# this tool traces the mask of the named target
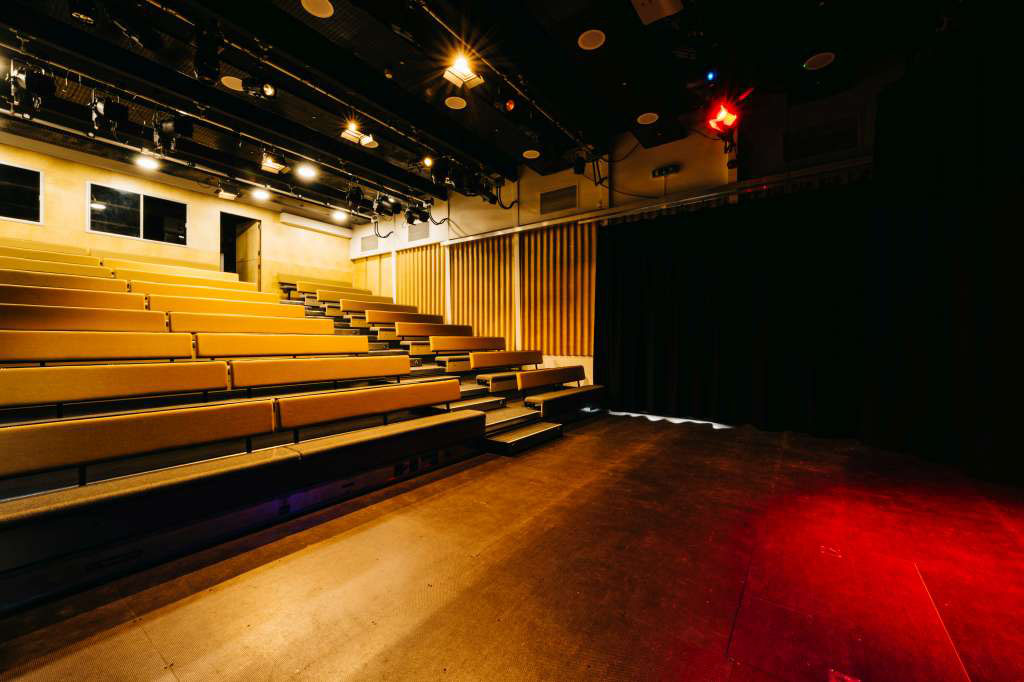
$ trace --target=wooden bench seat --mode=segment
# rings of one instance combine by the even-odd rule
[[[11,284],[0,284],[0,303],[31,305],[81,307],[90,308],[114,308],[130,310],[146,310],[146,297],[142,294],[122,292],[17,285]]]
[[[416,306],[362,301],[350,299],[341,299],[339,302],[339,307],[342,311],[349,312],[363,312],[373,310],[378,310],[413,313],[417,312]]]
[[[333,334],[334,330],[333,321],[325,319],[295,318],[207,313],[173,312],[168,313],[171,332],[212,332],[266,334]]]
[[[225,299],[189,297],[185,296],[172,296],[153,294],[146,296],[142,294],[136,294],[147,299],[149,309],[170,312],[218,313],[229,314],[297,318],[305,317],[303,306],[291,305],[284,305],[279,303],[240,301]]]
[[[352,283],[344,281],[315,278],[303,275],[293,275],[280,273],[277,275],[278,283],[292,286],[301,291],[308,292],[313,292],[318,288],[345,289],[351,289],[363,292],[372,293],[368,290],[354,287]]]
[[[470,364],[471,369],[478,369],[532,365],[537,365],[543,362],[542,351],[530,350],[528,351],[491,351],[473,352],[469,354]]]
[[[397,336],[402,337],[458,336],[472,336],[473,332],[472,326],[466,325],[440,324],[399,321],[395,323],[395,331]]]
[[[0,303],[0,329],[52,330],[117,331],[158,332],[167,330],[166,315],[160,311],[32,305]]]
[[[4,237],[0,237],[0,246],[67,254],[89,255],[93,255],[88,248],[64,244],[60,244],[37,241],[38,240]]]
[[[603,386],[597,385],[587,385],[577,387],[565,388],[553,391],[527,396],[524,400],[524,404],[529,407],[533,407],[540,410],[542,418],[548,418],[587,406],[597,404],[603,391]]]
[[[488,386],[488,393],[497,393],[509,391],[514,391],[516,388],[516,372],[496,372],[492,373],[476,374],[477,383]]]
[[[390,304],[394,304],[394,299],[389,296],[380,296],[342,291],[337,291],[321,289],[316,289],[315,295],[318,302],[326,303],[331,302],[337,303],[344,299]]]
[[[14,330],[0,330],[0,363],[25,362],[49,363],[78,361],[193,358],[192,335],[166,332],[55,331]]]
[[[221,390],[228,389],[228,366],[226,362],[193,362],[95,365],[17,368],[0,368],[0,407],[53,404],[175,393]]]
[[[24,286],[119,292],[128,292],[128,282],[107,277],[99,277],[27,271],[22,270],[0,269],[0,284],[4,284]]]
[[[102,258],[102,265],[115,271],[126,270],[193,277],[203,279],[233,282],[239,282],[239,277],[237,273],[225,272],[218,270],[140,261],[107,256]]]
[[[199,407],[148,411],[108,417],[94,417],[3,427],[0,431],[0,477],[8,477],[67,467],[76,467],[98,461],[270,432],[274,430],[273,400],[260,400]]]
[[[366,319],[369,324],[390,324],[394,325],[398,322],[416,322],[438,324],[443,323],[443,316],[429,314],[371,309],[365,311],[365,315]]]
[[[409,357],[405,355],[358,357],[230,360],[232,385],[237,388],[347,380],[363,378],[392,377],[408,375],[410,371]]]
[[[323,355],[365,353],[369,351],[368,338],[363,335],[305,334],[255,334],[233,333],[196,333],[196,357],[213,358],[226,358],[235,357]]]
[[[33,260],[39,260],[61,262],[82,265],[97,266],[101,265],[100,258],[87,255],[62,253],[50,251],[27,248],[22,248],[0,245],[0,256],[12,257]]]
[[[279,299],[274,293],[189,285],[175,284],[163,282],[154,282],[140,279],[129,281],[131,292],[150,294],[222,299],[270,303],[277,303]]]
[[[255,283],[250,282],[226,280],[208,277],[203,277],[171,274],[125,268],[119,268],[113,271],[116,278],[127,280],[137,280],[175,284],[255,292],[257,288]]]
[[[53,261],[39,260],[5,256],[0,255],[0,269],[18,270],[96,277],[105,277],[109,278],[113,276],[110,269],[98,266],[73,264]]]
[[[582,381],[586,379],[583,367],[579,365],[516,372],[517,388],[521,391],[539,387],[559,385],[572,381]]]
[[[211,271],[220,273],[221,269],[220,263],[205,263],[192,258],[188,259],[159,256],[135,254],[122,252],[108,251],[104,249],[90,248],[88,254],[105,259],[114,259],[138,263],[144,266],[156,265],[168,265],[186,268],[206,274]]]
[[[453,380],[406,384],[278,398],[278,409],[281,429],[296,428],[324,422],[336,421],[364,415],[378,414],[457,401],[461,395],[459,381]]]
[[[495,350],[505,350],[505,339],[501,337],[467,336],[431,336],[429,342],[430,350],[434,352],[449,352]]]

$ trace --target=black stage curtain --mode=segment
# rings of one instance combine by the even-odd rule
[[[876,446],[964,462],[995,473],[1019,457],[1007,451],[994,459],[993,431],[1000,417],[993,384],[998,371],[1004,371],[995,342],[994,270],[996,245],[992,207],[976,179],[985,170],[981,138],[950,137],[942,116],[960,116],[972,103],[936,100],[934,70],[895,86],[880,105],[876,181],[605,227],[599,231],[595,368],[596,381],[607,386],[610,409],[692,418],[834,437],[854,437]],[[919,106],[926,91],[935,109],[946,107],[930,121],[914,120],[912,140],[905,139],[907,112]]]

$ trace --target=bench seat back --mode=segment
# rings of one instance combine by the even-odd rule
[[[417,383],[280,398],[278,404],[281,428],[296,428],[313,424],[443,403],[457,401],[461,394],[459,380],[448,380]]]
[[[516,372],[517,389],[521,391],[533,388],[563,384],[572,381],[581,381],[586,379],[583,366],[572,366]]]
[[[31,305],[81,307],[92,308],[114,308],[130,310],[146,310],[146,297],[141,294],[88,290],[5,284],[0,284],[0,303]]]
[[[347,299],[379,303],[394,304],[393,297],[383,296],[378,296],[348,291],[341,291],[321,289],[317,289],[315,293],[316,297],[319,302],[338,302],[343,299]]]
[[[409,322],[399,321],[395,323],[396,335],[400,337],[406,336],[417,337],[442,336],[472,336],[473,332],[472,326],[466,325],[433,324],[429,323]]]
[[[122,270],[129,270],[153,273],[185,276],[203,279],[232,282],[239,282],[239,277],[237,273],[225,272],[219,270],[137,261],[115,257],[103,257],[102,265],[115,271]]]
[[[5,407],[62,403],[92,400],[100,400],[150,395],[228,389],[228,367],[226,362],[177,362],[13,368],[0,368],[0,406]]]
[[[278,356],[323,355],[365,353],[369,350],[367,335],[305,334],[268,334],[196,333],[196,357],[217,358],[256,356]]]
[[[102,265],[98,257],[80,254],[71,254],[27,248],[23,248],[0,245],[0,256],[14,257],[32,260],[39,260],[60,262],[81,265],[98,266]]]
[[[210,313],[172,312],[168,314],[170,321],[170,330],[177,332],[209,332],[271,334],[334,334],[333,320],[321,318],[317,319],[241,315]]]
[[[128,292],[128,282],[105,277],[99,277],[39,272],[5,269],[0,269],[0,284],[6,284],[24,286],[119,292]]]
[[[414,313],[417,312],[416,306],[408,305],[391,304],[379,302],[370,302],[351,299],[341,299],[338,306],[342,311],[357,312],[362,312],[370,310],[384,310],[388,311]]]
[[[390,323],[394,324],[401,321],[408,322],[415,322],[439,324],[443,323],[443,316],[423,313],[413,313],[397,311],[388,311],[371,309],[365,311],[365,316],[368,323],[373,324],[386,324]]]
[[[282,304],[231,300],[227,299],[205,298],[153,294],[148,296],[148,309],[171,312],[221,313],[226,314],[297,318],[303,318],[305,314],[303,306]]]
[[[272,399],[181,409],[158,410],[106,417],[97,417],[12,426],[0,428],[0,477],[21,475],[35,472],[74,466],[131,455],[249,436],[274,431],[274,412]]]
[[[410,373],[410,363],[408,355],[391,355],[393,356],[318,358],[301,358],[234,360],[230,361],[233,386],[237,388],[276,385],[308,383],[320,381],[348,380],[363,378],[402,376]]]
[[[543,363],[542,351],[530,350],[528,351],[493,351],[473,352],[469,354],[471,369],[518,366]]]
[[[177,334],[166,332],[53,331],[17,330],[0,330],[0,362],[60,362],[106,360],[163,359],[192,358],[192,336],[188,334]]]
[[[166,315],[159,311],[31,305],[0,303],[0,329],[55,330],[114,331],[161,332],[167,330]]]
[[[110,269],[98,266],[67,263],[53,261],[39,260],[5,256],[0,255],[0,269],[18,270],[96,277],[113,277]]]
[[[270,303],[277,303],[279,299],[278,295],[274,293],[220,288],[147,281],[149,280],[130,280],[130,288],[132,292],[152,294],[209,298]]]
[[[505,350],[505,341],[503,337],[462,336],[430,336],[429,340],[430,350],[434,352],[449,352],[483,350]]]
[[[145,281],[208,287],[255,292],[257,288],[255,283],[240,281],[223,280],[215,278],[172,274],[125,268],[119,268],[113,271],[116,278],[127,280],[141,280]]]

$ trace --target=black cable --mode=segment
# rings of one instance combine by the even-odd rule
[[[519,203],[519,199],[518,198],[514,200],[508,205],[506,206],[503,202],[501,195],[501,188],[500,186],[496,188],[497,203],[500,207],[505,210],[509,210]]]
[[[606,163],[616,163],[620,162],[624,160],[634,153],[639,147],[641,143],[638,141],[631,150],[619,159],[610,159],[606,160]]]
[[[386,235],[381,235],[379,231],[379,221],[375,219],[373,222],[374,230],[375,235],[380,239],[386,239],[394,233],[394,229]]]

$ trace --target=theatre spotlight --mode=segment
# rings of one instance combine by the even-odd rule
[[[440,158],[433,161],[429,167],[432,182],[436,185],[443,186],[450,183],[450,179],[452,167],[451,160],[446,158]]]
[[[97,98],[90,103],[91,118],[94,130],[114,133],[123,124],[128,121],[129,113],[127,106],[109,99]]]
[[[198,29],[196,35],[196,47],[193,74],[199,80],[211,84],[217,82],[220,77],[220,55],[223,49],[223,41],[216,26],[203,26]]]
[[[462,54],[457,54],[451,66],[448,67],[443,74],[444,78],[457,87],[460,88],[464,86],[469,90],[483,83],[484,79],[473,71],[466,56]]]
[[[422,205],[419,207],[411,207],[407,208],[404,215],[405,215],[406,224],[413,225],[419,222],[427,222],[430,218],[429,207]]]
[[[361,188],[357,186],[352,186],[346,193],[346,201],[349,205],[350,209],[354,210],[358,210],[363,199],[363,192]]]
[[[37,70],[24,66],[15,67],[12,65],[9,79],[14,110],[24,116],[29,117],[40,110],[46,98],[50,98],[55,95],[56,87],[53,77],[42,70]]]
[[[734,131],[739,119],[739,115],[732,104],[722,101],[716,104],[712,109],[707,122],[709,127],[716,132],[719,138],[725,143],[724,152],[729,154],[735,147],[735,142]]]
[[[249,77],[242,80],[242,87],[244,92],[250,96],[262,99],[273,99],[276,95],[276,86],[271,82],[264,78]]]
[[[191,118],[180,116],[172,116],[160,119],[154,123],[153,136],[153,142],[159,148],[174,150],[178,137],[192,137],[194,130],[194,124]]]

